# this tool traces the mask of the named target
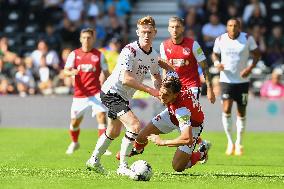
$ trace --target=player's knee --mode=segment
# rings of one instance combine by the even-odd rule
[[[173,169],[177,172],[181,172],[185,170],[185,166],[182,165],[178,163],[173,161],[172,164]]]

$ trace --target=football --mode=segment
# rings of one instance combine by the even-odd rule
[[[136,173],[137,176],[134,178],[133,178],[134,180],[143,181],[149,181],[153,173],[152,172],[152,168],[150,164],[143,160],[137,160],[139,161],[135,161],[130,167],[131,170]]]

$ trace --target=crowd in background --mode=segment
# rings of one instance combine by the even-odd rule
[[[80,46],[79,40],[80,30],[86,27],[96,28],[97,34],[97,41],[95,47],[100,48],[108,60],[110,71],[115,65],[117,56],[123,46],[128,42],[129,20],[135,1],[121,0],[0,0],[0,16],[5,19],[0,19],[0,95],[17,94],[23,96],[37,94],[49,95],[54,94],[72,94],[72,80],[63,76],[62,70],[68,54],[74,49]],[[275,85],[279,86],[284,96],[284,87],[280,85],[284,67],[284,52],[283,17],[282,8],[284,8],[284,2],[280,0],[270,1],[246,0],[179,0],[179,10],[177,14],[185,19],[185,35],[193,38],[201,44],[208,58],[212,52],[215,38],[226,31],[226,21],[231,17],[239,17],[242,22],[242,29],[254,37],[262,54],[262,58],[257,67],[252,74],[252,86],[254,95],[262,95],[264,90],[273,90],[268,87],[261,89],[269,78],[273,70],[279,75]],[[211,73],[217,75],[212,65]],[[277,18],[277,11],[280,12]]]

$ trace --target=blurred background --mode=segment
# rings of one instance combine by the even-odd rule
[[[153,45],[158,51],[161,42],[170,36],[167,30],[169,16],[180,15],[185,21],[185,35],[198,41],[207,55],[211,73],[214,77],[213,81],[215,93],[219,95],[219,73],[212,65],[210,57],[215,38],[226,31],[226,21],[231,17],[238,17],[242,22],[242,30],[253,36],[258,44],[262,57],[251,75],[250,95],[251,99],[266,99],[279,100],[280,104],[276,102],[276,108],[279,116],[284,115],[283,101],[284,97],[283,77],[284,65],[284,37],[283,33],[284,5],[284,0],[175,0],[50,0],[0,0],[0,108],[0,120],[14,119],[7,117],[11,103],[18,102],[15,97],[35,97],[29,104],[47,104],[41,96],[48,96],[59,99],[63,96],[68,96],[66,116],[71,102],[70,98],[73,92],[72,82],[70,78],[64,78],[62,71],[68,54],[74,49],[80,46],[79,40],[80,30],[86,27],[94,27],[97,31],[97,39],[95,47],[100,49],[105,55],[111,72],[121,49],[128,43],[136,40],[136,25],[137,19],[143,16],[150,15],[154,17],[156,21],[158,32]],[[269,104],[262,106],[273,113],[275,106],[271,108]],[[267,86],[268,82],[278,86],[277,90]],[[205,84],[202,95],[206,95]],[[21,109],[22,113],[26,113],[25,109]],[[203,78],[201,72],[199,77]],[[9,120],[5,124],[10,124]],[[65,121],[67,124],[68,116]]]

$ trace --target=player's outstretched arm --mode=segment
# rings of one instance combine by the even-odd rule
[[[154,89],[146,85],[145,85],[139,81],[137,81],[137,80],[134,76],[130,71],[124,71],[124,78],[122,82],[123,84],[135,89],[138,90],[146,92],[155,97],[158,97],[159,95],[159,91],[156,89]]]
[[[160,135],[155,135],[153,134],[148,137],[148,140],[152,141],[154,143],[159,146],[163,146],[174,147],[191,144],[193,143],[192,132],[192,128],[191,126],[187,126],[186,128],[182,130],[181,134],[177,138],[170,140],[163,140],[158,136]]]
[[[161,68],[166,71],[166,72],[171,71],[175,72],[174,68],[170,65],[168,64],[167,60],[165,60],[161,58],[159,58],[158,63]]]

